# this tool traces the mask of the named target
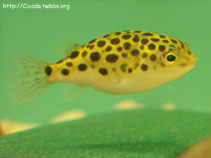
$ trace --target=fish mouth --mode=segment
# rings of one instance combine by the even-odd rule
[[[183,62],[179,64],[179,65],[183,67],[186,66],[195,66],[196,64],[196,62],[195,61],[191,61],[187,63],[183,63]]]
[[[192,62],[196,62],[197,60],[197,58],[194,54],[191,60]]]
[[[190,65],[194,67],[196,64],[195,60],[194,62],[191,62]]]
[[[194,54],[192,57],[188,56],[182,56],[181,61],[179,65],[182,66],[193,66],[194,67],[196,63],[197,59],[197,58]]]
[[[197,58],[194,54],[194,56],[191,60],[190,65],[191,65],[195,66],[196,64]]]
[[[184,62],[184,61],[179,64],[179,65],[183,67],[188,66],[194,67],[196,65],[196,61],[195,60],[193,61],[188,60],[190,61],[186,62],[188,61]]]

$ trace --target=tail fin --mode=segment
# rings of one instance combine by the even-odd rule
[[[46,79],[45,68],[48,64],[48,63],[36,58],[27,55],[23,55],[15,59],[15,61],[11,64],[13,65],[13,69],[9,75],[10,81],[8,87],[9,97],[13,105],[17,105],[25,103],[29,101],[38,95],[43,91],[50,85],[47,81]]]

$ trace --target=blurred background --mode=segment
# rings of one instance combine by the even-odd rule
[[[11,1],[1,0],[1,19],[0,74],[0,117],[2,129],[7,133],[32,127],[67,120],[97,115],[110,112],[114,110],[144,108],[151,108],[167,110],[178,110],[211,113],[211,64],[210,41],[211,33],[210,29],[211,25],[211,21],[209,18],[211,14],[211,1],[199,0],[188,1],[148,0],[88,0],[84,0],[40,1],[36,0],[30,1]],[[30,55],[52,63],[56,62],[65,56],[65,52],[75,44],[83,44],[93,39],[103,35],[122,30],[144,30],[166,34],[180,38],[183,41],[187,41],[191,50],[195,53],[198,59],[196,66],[193,70],[179,79],[170,82],[160,87],[147,92],[128,95],[116,95],[106,94],[89,88],[80,96],[73,96],[74,88],[66,84],[56,84],[49,88],[43,93],[28,103],[18,106],[11,105],[7,92],[7,82],[8,64],[10,61],[10,56],[17,54],[26,53]],[[17,2],[31,4],[59,4],[66,5],[68,8],[60,9],[20,9],[2,8],[3,4],[19,4]]]

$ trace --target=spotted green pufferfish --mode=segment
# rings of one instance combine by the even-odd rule
[[[195,65],[196,57],[188,47],[186,42],[185,44],[177,38],[162,34],[145,31],[124,31],[112,33],[95,39],[83,45],[77,46],[70,50],[65,58],[55,63],[49,63],[26,55],[22,64],[22,75],[23,79],[19,80],[18,85],[21,93],[18,91],[19,101],[21,97],[21,103],[25,102],[33,98],[50,85],[61,82],[73,83],[80,86],[90,86],[97,90],[114,94],[126,94],[142,92],[149,90],[169,81],[176,79],[180,77],[192,69]]]

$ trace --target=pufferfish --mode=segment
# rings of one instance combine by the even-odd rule
[[[108,93],[115,94],[128,94],[142,92],[155,88],[169,81],[177,79],[192,69],[195,65],[196,57],[190,49],[188,48],[187,43],[183,43],[180,39],[163,34],[146,31],[137,31],[129,30],[108,34],[90,41],[83,45],[79,45],[74,47],[70,50],[65,58],[55,63],[49,63],[29,56],[25,56],[20,70],[22,71],[20,76],[24,78],[19,80],[16,93],[21,103],[28,101],[39,94],[49,86],[55,83],[66,82],[75,84],[79,86],[90,86],[97,90]]]

